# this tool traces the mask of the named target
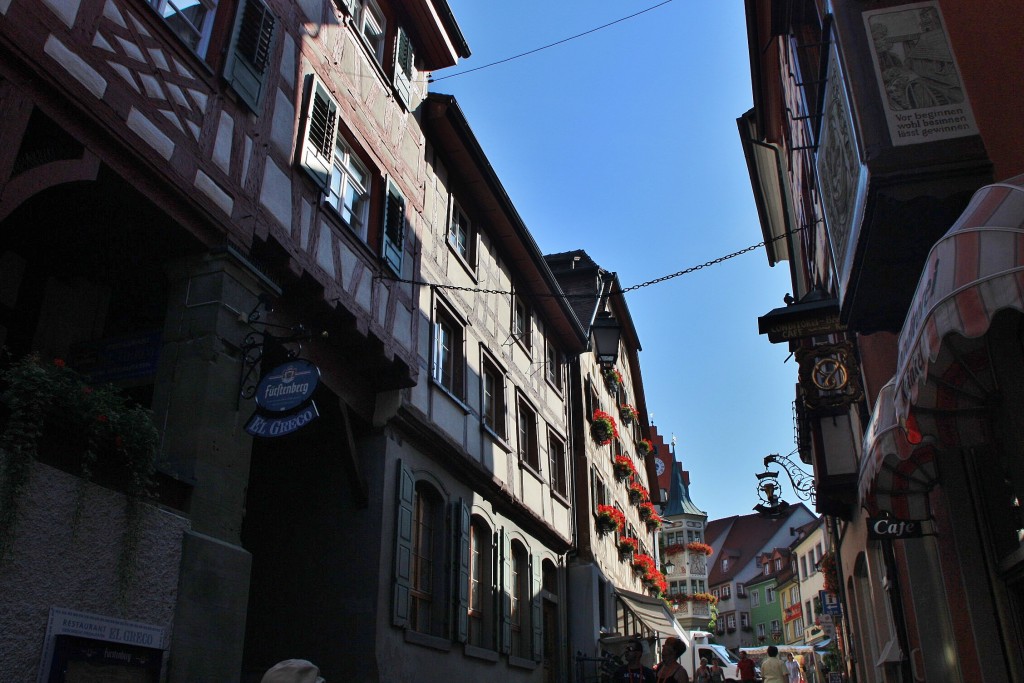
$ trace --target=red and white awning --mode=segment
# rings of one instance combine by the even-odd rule
[[[864,438],[859,479],[859,498],[870,514],[876,514],[880,511],[888,511],[902,518],[920,519],[928,516],[926,496],[935,482],[934,448],[930,441],[912,444],[910,440],[921,441],[920,435],[910,427],[912,434],[908,434],[908,429],[897,420],[894,400],[895,378],[884,385],[880,391]]]
[[[954,225],[932,248],[899,338],[899,355],[895,398],[897,415],[900,420],[906,420],[911,407],[932,404],[934,397],[930,395],[929,375],[935,372],[929,367],[937,361],[946,336],[954,332],[968,339],[979,338],[987,332],[995,314],[1001,310],[1011,308],[1024,312],[1024,174],[1006,181],[986,186],[977,191],[966,209]]]

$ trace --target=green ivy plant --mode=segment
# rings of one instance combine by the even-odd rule
[[[20,500],[28,483],[32,464],[39,456],[40,450],[49,444],[76,459],[78,474],[84,483],[92,480],[98,470],[117,480],[127,496],[127,521],[118,572],[122,596],[129,584],[139,539],[141,502],[151,496],[154,482],[158,434],[149,412],[132,401],[113,385],[94,386],[59,359],[44,364],[37,356],[28,355],[0,369],[0,562],[9,555],[13,543]]]

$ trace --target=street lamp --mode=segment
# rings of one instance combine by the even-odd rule
[[[674,572],[675,566],[670,560],[667,560],[662,564],[665,574],[670,574]]]
[[[591,330],[594,342],[594,349],[598,362],[602,367],[609,368],[614,366],[618,356],[621,327],[618,322],[614,319],[609,311],[603,310],[598,315],[591,325]]]

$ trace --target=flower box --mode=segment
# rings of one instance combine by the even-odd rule
[[[639,421],[639,414],[635,407],[629,404],[624,404],[619,407],[620,420],[625,424],[631,424]]]
[[[591,433],[592,437],[598,444],[603,446],[610,444],[613,439],[619,436],[615,419],[610,415],[600,410],[595,410],[591,424]]]
[[[630,482],[628,494],[630,501],[633,505],[642,506],[650,501],[649,493],[646,488],[635,479]],[[641,518],[645,519],[643,510],[641,512]],[[653,507],[650,509],[653,511]]]
[[[624,558],[628,558],[638,551],[638,542],[635,538],[627,537],[621,537],[617,546],[620,554]]]
[[[639,452],[641,456],[645,456],[649,454],[654,451],[653,443],[648,439],[642,439],[637,442],[637,447]]]
[[[686,549],[692,552],[698,553],[702,553],[709,556],[714,552],[711,546],[701,542],[695,541],[686,544]]]
[[[603,374],[606,384],[610,390],[614,392],[618,390],[624,383],[621,373],[616,368],[610,368],[605,370]]]
[[[629,457],[620,454],[615,457],[613,469],[616,480],[621,481],[627,481],[631,476],[635,476],[637,473],[635,466]]]
[[[625,515],[615,507],[606,505],[599,505],[597,509],[596,524],[599,534],[604,535],[611,532],[618,531],[622,531],[625,525]]]

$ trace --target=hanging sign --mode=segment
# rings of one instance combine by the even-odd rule
[[[870,540],[882,540],[886,539],[893,540],[912,538],[921,538],[923,534],[923,524],[925,520],[896,519],[891,517],[868,518],[868,536]]]
[[[319,368],[307,360],[295,359],[273,368],[261,379],[254,397],[258,406],[265,411],[278,412],[290,411],[312,398],[314,392],[318,385],[320,373]]]
[[[245,426],[246,432],[255,437],[274,437],[285,436],[294,432],[316,419],[319,415],[315,402],[310,401],[308,405],[296,412],[286,415],[271,415],[258,412],[254,413]]]

